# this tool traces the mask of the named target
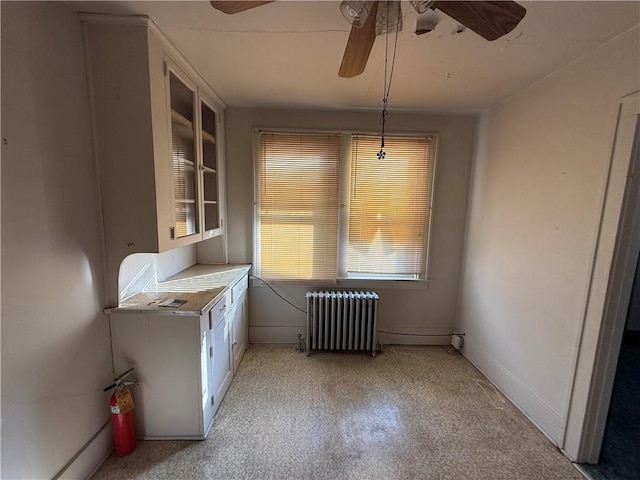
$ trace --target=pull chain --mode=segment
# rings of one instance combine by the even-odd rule
[[[396,23],[395,41],[391,68],[388,85],[387,82],[387,73],[388,51],[389,10],[391,1],[387,0],[387,10],[386,21],[387,25],[385,37],[384,83],[383,90],[384,88],[383,107],[379,122],[381,126],[381,146],[380,150],[377,154],[377,158],[381,160],[385,158],[386,154],[384,150],[385,144],[384,140],[385,134],[385,130],[386,116],[388,115],[387,106],[388,100],[395,63],[395,59],[401,14],[400,9],[400,5],[398,2],[398,9]]]
[[[380,150],[377,154],[377,158],[380,160],[385,159],[386,153],[384,150],[385,142],[384,144],[385,129],[385,125],[386,117],[388,113],[386,109],[387,101],[386,97],[383,101],[383,109],[380,117],[381,131],[381,146]]]

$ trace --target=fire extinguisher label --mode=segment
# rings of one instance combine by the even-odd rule
[[[117,405],[113,406],[112,404],[111,409],[111,413],[114,414],[120,414],[120,409]]]
[[[132,397],[129,389],[125,388],[126,389],[116,391],[115,395],[116,397],[117,406],[116,408],[120,411],[116,413],[121,413],[123,414],[133,409],[134,407]],[[112,408],[112,414],[113,412],[113,407]]]

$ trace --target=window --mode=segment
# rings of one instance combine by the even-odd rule
[[[266,133],[260,135],[258,175],[259,181],[259,253],[258,262],[260,274],[265,279],[334,281],[336,274],[337,242],[339,203],[339,174],[340,138],[336,135],[290,134]]]
[[[385,136],[385,159],[379,160],[376,155],[380,148],[380,138],[372,135],[259,132],[257,139],[257,187],[255,265],[259,275],[266,279],[296,281],[335,282],[337,278],[394,279],[414,280],[426,278],[430,206],[432,193],[434,138],[430,136]]]
[[[380,137],[355,135],[352,140],[349,203],[347,277],[414,279],[424,278],[426,265],[426,241],[430,200],[431,158],[431,139],[423,137],[385,137],[385,159],[379,160],[376,155],[380,148]]]

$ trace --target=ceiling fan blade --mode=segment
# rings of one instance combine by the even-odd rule
[[[234,14],[266,4],[271,3],[276,0],[264,1],[239,1],[212,1],[210,2],[213,8],[227,14]]]
[[[471,30],[488,40],[494,40],[512,31],[526,14],[526,9],[514,1],[436,1],[433,6]]]
[[[360,28],[352,26],[339,71],[338,76],[344,78],[351,78],[361,74],[364,70],[375,39],[375,33],[378,2],[374,2],[364,25]]]

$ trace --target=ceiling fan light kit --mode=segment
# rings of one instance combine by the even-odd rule
[[[435,4],[435,0],[410,0],[409,2],[414,9],[415,9],[418,14],[422,14],[424,13]]]
[[[436,27],[440,19],[439,15],[434,11],[432,12],[420,15],[417,19],[416,24],[415,35],[422,35],[433,31]]]
[[[361,28],[365,23],[368,16],[372,8],[372,1],[354,0],[343,0],[340,5],[340,9],[345,19],[352,25],[357,28]]]

